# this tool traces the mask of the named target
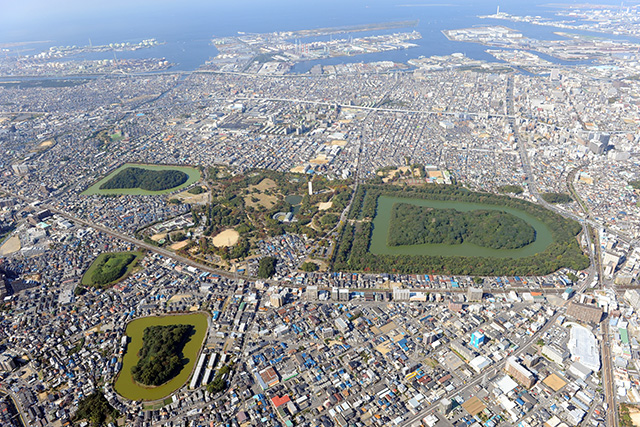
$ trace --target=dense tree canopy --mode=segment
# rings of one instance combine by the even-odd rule
[[[379,185],[360,186],[348,217],[360,221],[343,226],[331,265],[334,270],[381,272],[411,274],[432,273],[463,275],[546,275],[565,267],[577,270],[588,268],[589,260],[582,252],[575,236],[582,230],[579,223],[565,218],[543,207],[518,199],[487,193],[472,192],[457,186],[429,185],[407,188]],[[369,251],[370,240],[373,226],[371,220],[376,214],[378,196],[383,195],[419,199],[471,202],[514,208],[528,213],[543,222],[550,230],[554,241],[542,252],[532,256],[517,259],[455,256],[401,255],[376,255]]]
[[[313,272],[319,270],[319,265],[313,262],[305,262],[301,265],[300,269],[303,271],[308,272]]]
[[[186,173],[178,170],[152,170],[135,167],[129,167],[122,170],[109,180],[100,186],[100,189],[121,189],[138,188],[149,191],[161,191],[177,187],[186,182],[189,177]]]
[[[74,417],[74,421],[87,420],[95,427],[105,425],[108,418],[112,418],[114,420],[119,416],[118,411],[112,407],[100,391],[95,391],[95,392],[81,400],[78,405],[78,409]]]
[[[196,195],[206,192],[206,189],[201,186],[196,186],[188,190],[188,193]]]
[[[389,246],[394,246],[424,244],[459,244],[466,242],[493,249],[517,249],[532,243],[535,239],[535,229],[520,218],[505,212],[490,210],[479,210],[467,212],[461,212],[454,209],[436,209],[404,203],[395,203],[392,209],[387,241]]]
[[[225,390],[227,385],[227,377],[230,373],[232,368],[231,365],[224,365],[218,372],[215,377],[213,381],[207,385],[207,391],[210,393],[215,394]]]
[[[309,196],[308,187],[309,177],[303,174],[285,173],[271,170],[253,169],[241,175],[232,173],[225,167],[215,167],[209,169],[207,191],[211,195],[209,204],[191,207],[194,222],[204,227],[204,237],[198,241],[198,260],[203,261],[199,255],[215,254],[223,260],[241,259],[247,256],[260,240],[289,233],[294,234],[303,234],[312,239],[326,235],[334,229],[340,218],[341,213],[350,201],[352,190],[345,182],[318,176],[312,177],[314,193]],[[240,234],[239,242],[231,247],[215,247],[207,239],[231,227]],[[292,221],[284,222],[282,218],[288,211],[294,214]],[[183,253],[187,256],[193,253]]]
[[[568,194],[562,193],[545,193],[541,195],[543,196],[542,197],[546,202],[555,204],[560,203],[568,203],[573,202],[573,198]]]
[[[98,258],[94,262],[88,271],[88,280],[87,284],[94,286],[103,286],[117,281],[125,275],[130,264],[135,260],[136,256],[135,254],[127,252],[121,252],[119,253],[111,253],[103,254]]]
[[[136,381],[145,385],[156,386],[163,384],[177,375],[187,362],[184,357],[182,352],[186,343],[195,331],[192,325],[170,325],[166,326],[150,326],[145,329],[143,335],[143,345],[139,353],[139,362],[131,369],[133,377]]]
[[[504,185],[497,188],[500,193],[510,193],[518,195],[518,194],[522,194],[524,191],[522,187],[517,185]]]
[[[276,268],[275,270],[277,259],[273,257],[267,256],[260,259],[259,264],[258,277],[263,278],[269,278],[275,274]]]

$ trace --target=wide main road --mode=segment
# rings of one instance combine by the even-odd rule
[[[481,383],[484,377],[490,378],[499,373],[500,367],[505,364],[501,362],[496,364],[490,369],[484,372],[483,375],[478,375],[474,380],[444,396],[438,399],[438,401],[426,407],[414,416],[403,422],[402,425],[407,427],[416,425],[421,419],[434,411],[442,398],[450,398],[450,399],[464,391]],[[557,319],[560,315],[562,311],[557,311],[546,323],[544,326],[535,333],[531,335],[527,341],[510,355],[517,357],[519,356],[528,349],[530,345],[537,341],[537,339],[554,325]]]
[[[606,416],[607,426],[618,427],[618,409],[616,400],[614,383],[612,362],[610,346],[609,323],[606,318],[601,324],[603,337],[601,343],[602,373],[602,378],[605,394],[605,400],[607,404]]]
[[[41,202],[40,206],[44,207],[54,213],[72,221],[94,229],[152,252],[207,272],[215,274],[232,279],[238,279],[237,275],[226,271],[213,268],[190,259],[163,248],[158,247],[112,229],[75,216],[42,202],[38,200],[33,200],[13,193],[3,188],[3,192],[28,203],[32,203]],[[257,279],[251,276],[242,276],[242,278],[251,279]]]
[[[0,394],[4,394],[8,396],[12,400],[15,407],[18,412],[17,414],[18,418],[14,420],[19,422],[21,426],[28,426],[27,420],[21,399],[19,399],[17,395],[11,390],[3,386],[3,384],[0,384]]]

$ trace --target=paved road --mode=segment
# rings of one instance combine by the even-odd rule
[[[497,366],[495,366],[477,377],[472,381],[444,396],[438,399],[438,401],[426,407],[414,416],[402,423],[402,426],[412,426],[426,416],[436,410],[440,400],[445,397],[450,399],[459,394],[480,383],[486,374],[489,379],[500,372],[501,368]],[[542,328],[530,336],[528,340],[510,355],[517,357],[519,356],[528,349],[530,345],[537,341],[538,338],[554,325],[561,312],[559,311],[552,316]],[[503,362],[498,365],[502,366]]]
[[[578,170],[585,165],[578,166],[567,175],[567,186],[578,201],[584,213],[585,219],[572,213],[565,211],[554,205],[550,204],[543,200],[538,192],[527,153],[526,144],[519,136],[515,123],[511,120],[524,171],[528,181],[530,192],[540,204],[551,210],[582,223],[587,242],[587,249],[591,262],[588,270],[590,278],[576,294],[580,294],[592,286],[598,286],[598,281],[595,274],[601,281],[603,277],[597,235],[592,236],[588,226],[602,228],[602,225],[592,220],[587,207],[579,198],[573,187],[573,179]],[[606,413],[607,427],[618,427],[618,414],[616,405],[609,336],[609,322],[605,319],[601,324],[603,335],[601,342],[602,377],[605,393],[605,400],[609,406]],[[513,80],[511,77],[507,91],[509,111],[513,111]],[[631,237],[618,235],[617,237],[630,243],[635,242]]]
[[[601,346],[602,370],[603,374],[602,379],[605,392],[605,400],[608,405],[606,413],[606,426],[617,427],[618,425],[618,414],[615,395],[613,372],[611,358],[609,328],[608,320],[605,319],[601,324],[602,326],[603,338],[601,342]]]
[[[605,393],[605,401],[608,406],[606,413],[606,426],[616,427],[619,425],[617,404],[614,383],[609,331],[609,323],[607,317],[601,323],[601,327],[603,336],[600,342],[602,367],[601,366],[603,384]],[[589,253],[591,260],[591,270],[597,272],[599,280],[603,288],[607,286],[604,280],[600,251],[600,247],[597,234],[592,235],[588,228],[586,234],[588,242]],[[589,218],[590,214],[585,204],[580,200],[578,195],[573,186],[573,178],[580,167],[576,167],[568,176],[568,186],[573,195],[578,201],[587,218]],[[598,286],[598,281],[595,282],[594,287]],[[589,416],[591,415],[593,408],[589,412]],[[584,291],[583,287],[580,292]]]
[[[253,280],[257,278],[250,276],[238,276],[234,273],[229,272],[213,268],[179,255],[169,250],[152,245],[125,234],[121,233],[109,228],[72,215],[45,203],[42,203],[41,206],[50,210],[50,211],[77,223],[81,224],[140,247],[149,251],[177,261],[197,268],[201,270],[219,275],[231,279],[243,278]],[[0,189],[11,196],[22,200],[28,203],[33,203],[37,201],[12,193],[5,189]]]
[[[12,401],[13,401],[14,405],[18,411],[19,419],[23,426],[28,426],[27,420],[24,409],[22,406],[22,402],[18,398],[12,391],[7,389],[0,385],[0,393],[4,394],[9,396]]]

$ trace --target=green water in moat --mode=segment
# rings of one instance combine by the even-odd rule
[[[122,368],[114,384],[115,391],[121,396],[131,400],[142,400],[149,401],[162,399],[180,388],[188,381],[197,359],[205,337],[208,326],[208,320],[206,315],[202,313],[195,313],[182,315],[172,315],[157,317],[146,317],[133,320],[127,325],[125,333],[130,339],[122,363]],[[189,361],[176,377],[159,386],[153,387],[146,386],[136,382],[131,375],[131,368],[138,363],[138,355],[143,343],[143,332],[147,327],[156,326],[180,325],[181,324],[193,325],[195,332],[183,349],[183,356]]]
[[[373,221],[373,230],[370,243],[369,251],[374,254],[410,255],[451,256],[476,257],[511,258],[521,258],[531,256],[544,251],[554,240],[549,229],[542,221],[523,211],[497,205],[451,201],[442,201],[418,199],[384,196],[379,196],[377,203],[376,215]],[[536,238],[534,242],[519,249],[491,249],[468,243],[452,245],[448,244],[428,244],[397,246],[387,246],[387,240],[392,208],[395,203],[404,203],[437,209],[454,209],[458,211],[465,212],[476,210],[494,210],[506,212],[522,219],[534,228],[536,232]]]
[[[96,182],[84,191],[81,195],[120,195],[124,194],[129,195],[157,195],[170,193],[187,187],[201,179],[201,174],[199,170],[193,167],[187,166],[159,165],[147,164],[127,163],[113,171],[105,177]],[[121,171],[129,167],[133,167],[150,170],[177,170],[183,172],[188,175],[187,181],[178,186],[164,190],[154,191],[145,190],[140,188],[106,189],[100,189],[100,186],[107,182]]]

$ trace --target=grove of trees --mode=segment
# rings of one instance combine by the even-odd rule
[[[517,249],[532,243],[536,236],[534,228],[522,219],[505,212],[492,210],[478,210],[467,212],[461,212],[454,209],[436,209],[405,203],[395,203],[392,209],[387,241],[389,246],[415,245],[428,243],[435,244],[442,243],[451,245],[466,242],[493,249]]]
[[[402,187],[378,185],[359,186],[348,218],[360,221],[346,224],[342,229],[332,262],[332,269],[339,271],[383,272],[409,274],[441,274],[464,275],[546,275],[565,267],[576,270],[581,270],[589,267],[589,259],[583,254],[576,237],[581,230],[580,224],[557,214],[541,206],[523,200],[487,193],[473,192],[455,185],[446,186],[433,184],[419,187]],[[519,259],[482,257],[409,255],[377,255],[369,251],[370,240],[373,227],[371,220],[376,216],[377,200],[380,195],[418,199],[462,201],[514,208],[525,212],[544,222],[551,232],[553,241],[543,252]]]
[[[300,269],[303,271],[308,272],[313,272],[319,270],[319,265],[313,262],[305,262],[301,265]]]
[[[185,365],[186,361],[182,352],[186,343],[195,331],[193,325],[169,325],[167,326],[151,326],[146,328],[143,333],[143,345],[139,353],[139,361],[131,370],[134,380],[144,385],[155,386],[163,384],[176,376]]]
[[[136,259],[136,254],[128,252],[120,252],[118,253],[108,253],[102,254],[96,259],[87,272],[88,276],[87,280],[83,280],[84,283],[91,286],[104,286],[117,281],[125,275],[129,266]]]
[[[232,365],[224,365],[218,372],[212,382],[208,384],[206,388],[209,393],[215,394],[225,390],[227,386],[227,376],[231,373]]]
[[[273,257],[267,256],[260,259],[259,263],[258,276],[260,278],[269,278],[274,275],[276,271],[276,267],[277,259]]]
[[[74,421],[87,420],[94,427],[103,426],[110,417],[114,422],[119,416],[119,412],[111,406],[107,400],[101,392],[96,390],[91,395],[87,396],[81,400],[78,405],[78,409],[73,418]]]
[[[101,185],[99,189],[123,189],[138,188],[149,191],[160,191],[178,187],[187,181],[189,177],[186,173],[178,170],[152,170],[136,167],[127,167],[121,171],[109,180]]]
[[[517,185],[504,185],[497,188],[500,193],[510,193],[518,195],[518,194],[522,194],[524,191],[522,187]]]
[[[352,190],[348,185],[338,180],[330,181],[323,177],[313,177],[314,194],[309,195],[307,185],[309,177],[303,174],[285,173],[276,171],[259,169],[251,170],[242,175],[232,175],[223,167],[210,168],[208,175],[211,192],[211,202],[205,205],[192,207],[192,213],[199,223],[202,216],[205,236],[214,236],[225,229],[234,228],[240,235],[240,241],[231,248],[210,246],[205,237],[198,242],[201,254],[218,254],[223,260],[242,258],[246,257],[259,240],[288,233],[304,234],[312,239],[325,235],[336,226],[340,218],[340,214],[349,202]],[[277,213],[293,211],[293,206],[286,201],[289,194],[303,196],[300,204],[296,206],[295,221],[285,223],[273,218]],[[331,202],[329,207],[319,210],[319,204]],[[273,181],[259,189],[264,180]],[[259,202],[261,197],[265,198],[269,202]]]
[[[544,200],[549,203],[556,204],[561,203],[559,204],[573,202],[573,198],[568,194],[564,193],[555,193],[549,192],[551,193],[545,193],[541,195],[543,199]]]

